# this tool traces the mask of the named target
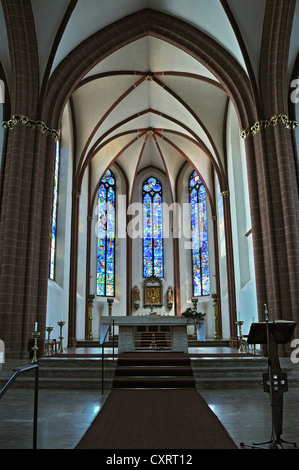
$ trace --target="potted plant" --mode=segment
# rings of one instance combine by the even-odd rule
[[[182,311],[182,316],[184,316],[186,318],[194,319],[196,324],[197,324],[200,326],[204,323],[205,315],[207,314],[200,312],[196,312],[198,311],[194,308],[188,307],[183,313]]]

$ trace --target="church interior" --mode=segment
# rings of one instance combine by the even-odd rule
[[[289,378],[283,411],[287,438],[299,442],[298,412],[299,384],[297,349],[299,345],[299,209],[298,197],[299,87],[299,0],[53,0],[2,0],[0,4],[0,205],[0,390],[18,365],[39,364],[41,388],[38,445],[43,448],[75,448],[89,426],[109,400],[117,358],[123,354],[185,354],[191,362],[197,389],[239,448],[240,441],[264,440],[271,431],[270,392],[264,394],[262,374],[281,364]],[[0,399],[0,449],[30,447],[32,422],[27,413],[32,400],[32,373],[27,381],[23,378]],[[75,382],[67,375],[77,359],[76,368],[91,368],[90,361],[105,362],[108,373],[103,394],[97,381],[80,372]],[[261,324],[267,340],[251,338]],[[213,377],[203,375],[202,369],[218,370]],[[43,379],[42,368],[48,369],[50,379]],[[272,332],[272,326],[282,331],[281,337]],[[66,370],[61,376],[57,375],[62,365]],[[273,348],[275,360],[270,360]]]

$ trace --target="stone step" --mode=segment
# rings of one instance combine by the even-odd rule
[[[179,367],[175,366],[171,367],[160,366],[156,367],[151,366],[147,367],[135,366],[130,367],[122,366],[118,366],[115,372],[115,376],[155,376],[175,376],[173,375],[180,376],[192,376],[192,367],[182,367],[184,366]]]
[[[195,384],[195,380],[192,376],[182,377],[167,376],[157,377],[142,376],[138,377],[134,376],[122,376],[118,377],[115,377],[113,381],[113,389],[122,388],[194,388]]]
[[[199,378],[195,377],[196,387],[199,391],[203,389],[244,389],[262,388],[263,386],[262,378],[254,377],[238,377],[238,379],[231,377],[221,377],[221,380],[219,380],[219,377]]]
[[[267,359],[262,357],[238,357],[234,358],[220,357],[213,357],[203,358],[191,358],[191,365],[197,389],[220,388],[249,388],[262,387],[262,379],[263,373],[267,372]],[[68,357],[59,358],[58,357],[40,358],[40,388],[67,389],[101,389],[101,358],[82,357],[78,358]],[[104,390],[111,389],[114,377],[118,359],[104,358]],[[34,372],[20,375],[13,386],[21,388],[34,388]],[[283,371],[288,372],[288,383],[290,388],[299,386],[299,377],[290,373],[291,367],[282,367]],[[1,374],[0,387],[2,388],[13,374],[13,370]],[[163,364],[161,368],[161,376],[171,369],[171,365]],[[139,366],[138,374],[141,375],[144,366]],[[130,361],[122,367],[131,367]],[[149,360],[148,368],[154,367]],[[182,363],[180,367],[188,366]],[[172,375],[169,371],[167,376]]]
[[[101,357],[67,357],[49,357],[47,358],[46,357],[39,359],[40,369],[49,367],[53,368],[57,367],[76,368],[80,367],[81,368],[96,368],[100,369],[101,367],[102,361]],[[104,367],[112,366],[116,366],[117,360],[117,356],[115,359],[111,358],[104,358]]]
[[[250,367],[267,369],[267,359],[263,357],[223,357],[219,356],[209,357],[191,357],[191,364],[194,369],[209,369],[215,367],[219,368],[223,370],[230,367],[234,368],[241,367]]]
[[[267,358],[262,357],[230,358],[222,358],[203,358],[191,359],[191,365],[193,370],[193,374],[196,381],[196,386],[198,389],[237,388],[254,388],[263,386],[263,374],[267,372],[268,364]],[[285,367],[281,369],[288,374],[288,381],[289,387],[299,386],[299,379],[290,375],[291,368]]]
[[[39,389],[49,389],[86,390],[101,390],[102,384],[101,378],[94,378],[90,377],[86,378],[66,377],[39,377]],[[22,379],[20,378],[14,383],[13,387],[17,388],[30,389],[34,389],[34,379],[29,377],[24,376]],[[107,378],[107,376],[104,380],[104,390],[111,390],[113,378]]]

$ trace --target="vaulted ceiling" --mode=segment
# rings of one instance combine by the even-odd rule
[[[157,37],[147,36],[136,40],[117,50],[99,63],[85,76],[71,97],[73,118],[76,129],[76,159],[78,167],[87,159],[92,159],[93,186],[112,162],[116,161],[126,175],[129,185],[129,196],[133,186],[134,176],[142,169],[152,166],[166,173],[174,196],[177,175],[186,160],[194,164],[207,184],[211,178],[212,164],[217,169],[225,167],[224,138],[228,97],[222,86],[214,75],[192,56]],[[80,0],[76,1],[64,0],[32,0],[40,60],[39,64],[41,83],[60,27],[64,23],[64,29],[55,50],[51,68],[52,73],[65,57],[84,40],[101,29],[134,12],[148,8],[176,17],[197,28],[215,40],[231,54],[248,75],[255,78],[258,89],[260,52],[266,0],[208,0]],[[299,51],[298,28],[294,28],[290,46],[289,74]],[[7,41],[1,41],[0,50],[2,64],[9,80],[9,54]],[[0,39],[5,37],[4,15],[0,15]],[[64,16],[71,5],[75,6],[67,22],[63,22]],[[297,2],[295,21],[299,22],[299,7]]]

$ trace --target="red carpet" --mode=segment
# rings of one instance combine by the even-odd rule
[[[237,448],[225,429],[195,388],[195,383],[192,372],[189,355],[181,353],[160,353],[129,353],[119,356],[114,382],[114,388],[109,395],[103,407],[77,446],[76,449],[233,449]]]
[[[236,449],[236,446],[216,416],[211,410],[196,390],[112,390],[103,407],[77,446],[76,449]]]

